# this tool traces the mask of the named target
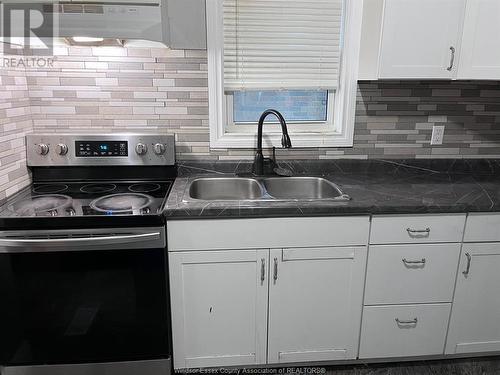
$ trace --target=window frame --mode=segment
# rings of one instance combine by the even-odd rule
[[[362,1],[345,0],[344,31],[339,86],[335,92],[329,92],[328,121],[314,126],[309,123],[301,123],[291,122],[289,126],[289,133],[294,147],[353,147],[356,102],[362,15]],[[232,104],[230,95],[226,95],[224,88],[224,46],[223,23],[223,0],[207,0],[207,45],[208,67],[210,148],[252,148],[256,146],[256,125],[235,125],[232,121]],[[281,147],[281,133],[278,126],[266,123],[264,132],[263,147]]]

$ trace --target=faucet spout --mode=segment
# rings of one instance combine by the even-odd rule
[[[257,148],[254,162],[253,171],[254,175],[260,176],[264,174],[264,159],[262,151],[263,135],[263,125],[266,119],[269,115],[273,115],[277,118],[280,123],[282,131],[282,136],[281,143],[283,148],[291,148],[292,144],[290,138],[288,134],[287,125],[285,120],[283,116],[279,111],[273,109],[269,109],[264,111],[260,118],[258,123]]]

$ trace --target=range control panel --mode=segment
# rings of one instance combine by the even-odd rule
[[[128,141],[108,141],[104,140],[102,141],[76,141],[75,144],[76,157],[128,157]]]
[[[125,165],[129,166],[140,165],[175,165],[175,141],[173,135],[157,134],[117,134],[92,135],[86,134],[31,134],[26,137],[28,166],[72,166]]]

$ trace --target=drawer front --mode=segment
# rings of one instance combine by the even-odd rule
[[[461,242],[466,218],[465,214],[458,214],[456,215],[422,215],[374,216],[372,220],[372,224],[370,240],[371,244],[413,243]]]
[[[368,242],[369,230],[369,216],[356,216],[352,217],[287,218],[237,219],[203,220],[176,220],[167,222],[168,251],[213,250],[221,250],[267,248],[284,248],[348,246],[366,246]]]
[[[500,214],[492,214],[487,213],[483,214],[469,214],[465,230],[464,242],[496,242],[500,241]]]
[[[365,297],[365,305],[390,304],[452,302],[454,286],[460,253],[460,244],[417,244],[415,245],[380,245],[370,246],[369,251]]]
[[[444,348],[451,304],[428,304],[430,305],[370,306],[364,308],[359,358],[379,358],[434,355],[440,355],[444,353]]]

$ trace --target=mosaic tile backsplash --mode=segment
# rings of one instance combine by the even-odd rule
[[[78,47],[62,48],[57,49],[57,60],[53,68],[27,71],[35,131],[131,131],[145,129],[175,133],[178,147],[178,158],[182,160],[219,160],[252,159],[253,150],[210,150],[208,123],[207,58],[205,51],[103,47],[98,48]],[[350,148],[328,148],[279,150],[279,157],[294,159],[371,158],[481,158],[500,157],[500,83],[428,81],[410,82],[359,82],[354,146]],[[440,146],[429,145],[433,124],[446,125],[444,144]]]
[[[30,104],[26,77],[23,69],[7,69],[0,66],[0,202],[8,196],[13,194],[25,186],[29,183],[29,176],[26,166],[25,135],[32,130],[32,123],[30,115]]]
[[[228,160],[253,159],[254,150],[235,149],[210,149],[208,122],[207,57],[205,51],[175,50],[151,48],[87,47],[61,47],[56,48],[56,60],[52,68],[0,69],[0,113],[0,200],[16,191],[28,181],[25,159],[24,136],[29,131],[66,132],[79,132],[156,131],[176,134],[178,160]],[[354,146],[350,148],[327,148],[278,150],[278,157],[288,159],[328,159],[347,158],[370,159],[374,158],[395,159],[422,158],[500,158],[500,82],[402,81],[360,82],[358,91]],[[433,124],[446,126],[443,146],[430,146],[430,140]]]

